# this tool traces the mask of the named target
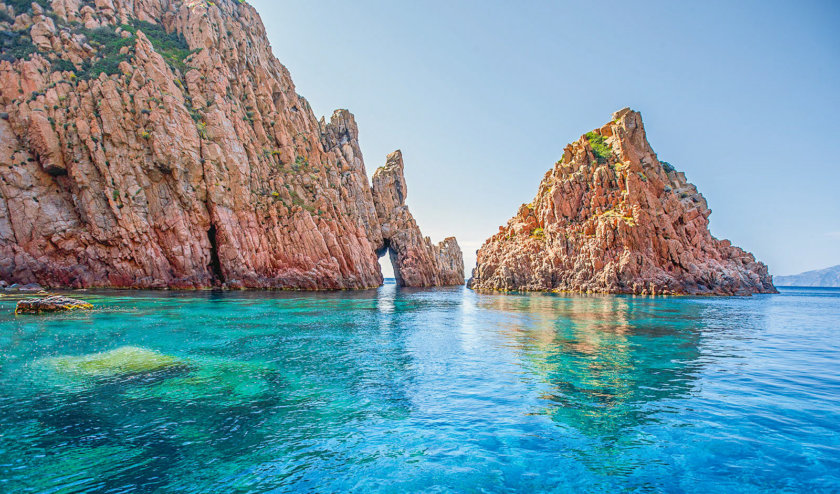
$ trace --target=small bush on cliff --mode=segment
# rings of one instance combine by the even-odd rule
[[[589,142],[596,159],[598,163],[602,164],[607,162],[613,155],[612,149],[606,142],[604,137],[594,132],[590,132],[584,135]]]
[[[103,72],[108,76],[115,75],[121,73],[119,69],[119,64],[127,58],[123,56],[109,56],[111,57],[104,58],[97,61],[85,68],[84,79],[97,79]]]
[[[134,32],[139,29],[145,34],[152,44],[156,52],[161,55],[170,67],[179,71],[183,74],[189,69],[184,60],[192,54],[186,41],[181,35],[175,32],[169,33],[160,25],[154,24],[144,21],[134,21]]]
[[[13,7],[16,15],[29,12],[32,10],[31,7],[33,0],[5,0],[5,3]],[[49,10],[51,7],[51,2],[48,0],[34,0],[34,3],[38,4],[46,10]]]
[[[12,31],[0,31],[0,60],[12,62],[19,60],[26,59],[38,50],[33,43],[28,33]]]
[[[99,55],[101,58],[92,63],[86,61],[82,68],[82,79],[94,79],[99,77],[103,73],[109,76],[118,74],[120,73],[119,66],[121,62],[129,59],[128,55],[121,54],[120,51],[123,47],[130,46],[135,42],[134,36],[130,36],[126,38],[117,33],[115,28],[111,26],[104,26],[94,29],[82,29],[81,31],[86,37],[91,45],[99,47]]]
[[[74,64],[68,60],[62,59],[58,59],[51,62],[51,70],[54,72],[73,72],[77,69]]]

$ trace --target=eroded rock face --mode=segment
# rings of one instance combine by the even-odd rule
[[[652,294],[696,294],[741,295],[776,292],[767,268],[752,255],[710,234],[708,226],[709,209],[704,198],[685,177],[668,163],[660,162],[648,143],[640,114],[628,108],[614,114],[611,122],[566,147],[563,157],[545,176],[533,203],[521,206],[517,214],[480,248],[470,285],[474,289]]]
[[[307,101],[297,94],[287,69],[273,56],[260,18],[253,8],[236,0],[210,2],[186,0],[114,0],[91,2],[55,0],[47,13],[36,4],[27,12],[18,12],[2,1],[0,7],[15,23],[0,20],[0,29],[14,33],[5,39],[0,65],[0,200],[0,278],[12,282],[71,287],[194,288],[221,286],[236,288],[351,289],[379,286],[383,282],[376,253],[385,241],[360,150],[355,120],[347,110],[337,110],[329,121],[316,119]],[[437,258],[455,257],[451,246],[440,256],[406,258],[433,263],[416,267],[424,282],[451,278],[435,272]],[[416,245],[413,237],[405,248],[424,250]]]
[[[455,239],[451,236],[435,246],[428,237],[424,237],[405,203],[407,195],[407,187],[404,175],[404,163],[400,150],[388,155],[386,165],[376,170],[373,176],[372,192],[377,215],[381,226],[382,240],[377,246],[377,252],[383,254],[386,249],[390,254],[397,283],[402,286],[417,287],[460,285],[464,284],[464,269],[462,253]]]

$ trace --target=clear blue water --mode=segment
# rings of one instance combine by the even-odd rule
[[[781,294],[743,298],[570,297],[546,295],[484,295],[460,288],[418,291],[388,286],[376,291],[353,293],[85,293],[99,308],[93,312],[38,316],[12,316],[13,301],[0,299],[0,492],[262,492],[266,491],[359,492],[527,492],[550,491],[621,492],[838,492],[840,481],[840,290],[785,289]],[[103,352],[127,345],[157,351],[188,363],[165,371],[106,377],[61,374],[50,358]]]

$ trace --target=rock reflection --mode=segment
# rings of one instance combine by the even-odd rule
[[[499,329],[517,350],[526,373],[542,381],[541,407],[533,412],[548,415],[559,424],[570,427],[584,435],[609,441],[625,434],[628,429],[642,424],[664,408],[664,401],[690,394],[699,364],[701,331],[703,323],[702,306],[685,300],[664,304],[662,299],[634,297],[515,295],[511,296],[480,296],[479,307],[513,314]]]

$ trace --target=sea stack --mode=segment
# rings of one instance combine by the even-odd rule
[[[660,161],[648,143],[640,114],[628,108],[615,113],[609,123],[585,135],[565,148],[562,158],[546,174],[532,203],[521,206],[516,215],[479,249],[470,285],[472,289],[510,291],[545,291],[655,295],[663,294],[744,295],[776,292],[766,266],[749,253],[711,235],[708,218],[711,213],[704,198],[682,173],[666,162]]]
[[[297,94],[288,70],[274,57],[257,10],[242,1],[116,0],[89,2],[55,0],[50,3],[0,2],[0,29],[3,33],[0,61],[0,277],[10,283],[37,283],[49,287],[359,289],[379,286],[383,280],[377,257],[393,248],[398,278],[405,287],[464,283],[460,249],[453,238],[436,247],[425,239],[401,199],[393,202],[384,182],[371,188],[359,145],[359,132],[352,113],[338,109],[329,120],[316,118],[307,100]],[[398,184],[405,189],[401,168]]]

